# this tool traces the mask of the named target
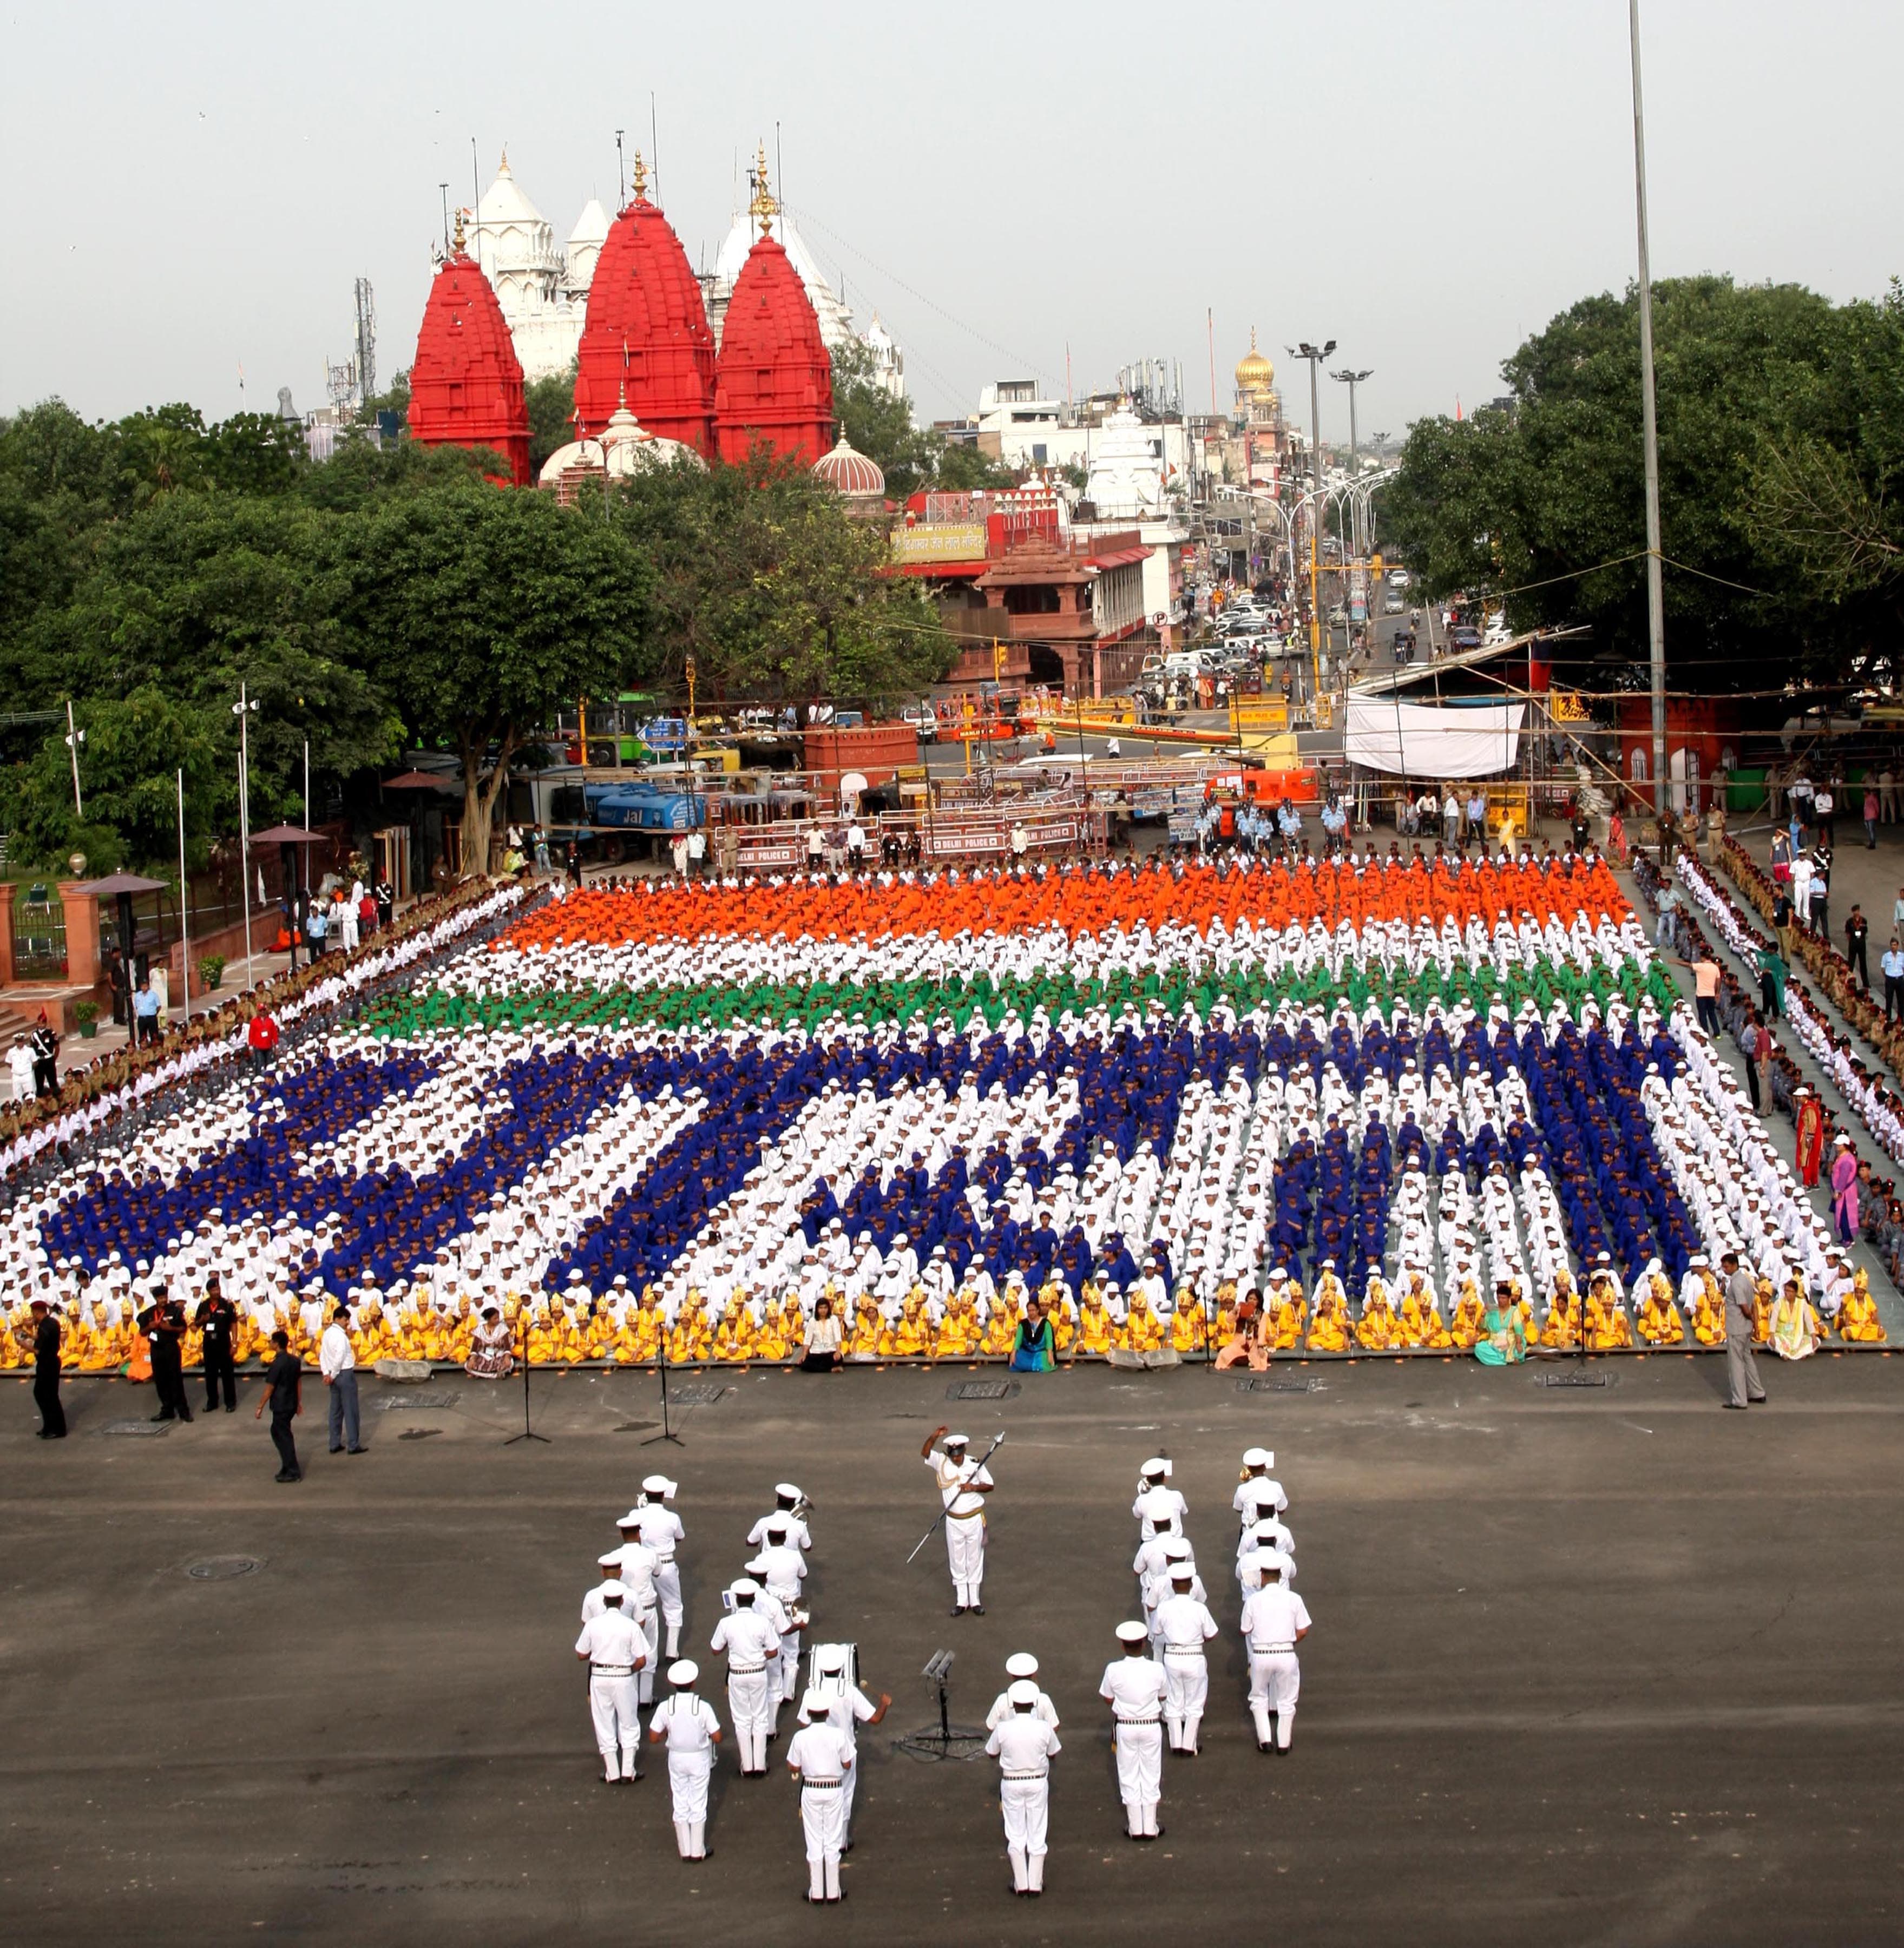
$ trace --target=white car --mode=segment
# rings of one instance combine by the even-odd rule
[[[918,740],[925,743],[935,742],[938,737],[940,726],[936,711],[930,705],[912,705],[905,707],[901,714],[902,720],[914,727]]]

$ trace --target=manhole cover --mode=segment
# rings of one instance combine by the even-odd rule
[[[638,1420],[617,1424],[612,1431],[620,1432],[638,1432],[648,1431],[658,1425],[659,1422],[651,1420]]]
[[[710,1406],[719,1401],[729,1389],[725,1385],[710,1383],[677,1385],[670,1390],[670,1404],[686,1406]]]
[[[193,1580],[210,1581],[230,1580],[255,1573],[262,1565],[261,1559],[239,1556],[210,1559],[189,1565],[185,1572]]]
[[[1238,1381],[1238,1391],[1246,1393],[1305,1394],[1320,1391],[1322,1383],[1314,1378],[1278,1378],[1256,1375]]]
[[[1545,1388],[1609,1388],[1615,1383],[1615,1376],[1604,1372],[1576,1369],[1560,1373],[1544,1373],[1536,1376],[1536,1383]]]
[[[405,1393],[382,1394],[376,1397],[373,1404],[382,1410],[437,1411],[452,1410],[458,1404],[455,1395],[433,1396]]]
[[[1003,1400],[1014,1396],[1020,1388],[1017,1382],[1000,1379],[983,1379],[959,1382],[948,1388],[947,1397],[949,1400],[966,1401]]]
[[[134,1438],[157,1438],[167,1434],[174,1422],[135,1419],[122,1419],[104,1423],[98,1431],[102,1435]]]
[[[397,1438],[401,1441],[417,1441],[440,1437],[443,1431],[440,1428],[430,1427],[407,1429],[400,1433]]]

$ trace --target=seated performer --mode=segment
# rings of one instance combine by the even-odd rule
[[[512,1331],[502,1319],[499,1309],[493,1305],[484,1307],[474,1332],[470,1354],[464,1364],[464,1371],[472,1377],[493,1379],[505,1377],[513,1370],[514,1362]]]
[[[1023,1372],[1049,1372],[1054,1364],[1054,1331],[1037,1297],[1029,1300],[1025,1317],[1018,1326],[1010,1363],[1012,1370]]]
[[[1883,1343],[1887,1336],[1869,1287],[1868,1276],[1861,1266],[1854,1272],[1851,1290],[1845,1295],[1838,1314],[1837,1327],[1840,1337],[1849,1343]]]
[[[1511,1280],[1502,1280],[1496,1286],[1493,1303],[1486,1314],[1483,1336],[1475,1344],[1475,1357],[1480,1362],[1493,1366],[1520,1363],[1525,1359],[1528,1342],[1522,1305],[1516,1303],[1514,1285]]]
[[[1773,1304],[1769,1317],[1769,1342],[1774,1351],[1782,1359],[1795,1360],[1810,1357],[1825,1337],[1816,1314],[1796,1277],[1786,1280],[1782,1292]]]
[[[1400,1350],[1405,1344],[1399,1320],[1392,1305],[1385,1286],[1378,1281],[1371,1281],[1365,1293],[1362,1314],[1355,1326],[1357,1343],[1362,1350],[1380,1352]]]
[[[1452,1338],[1441,1319],[1433,1292],[1423,1273],[1418,1270],[1410,1273],[1402,1294],[1399,1314],[1399,1324],[1405,1343],[1410,1348],[1444,1350],[1452,1346]]]
[[[1477,1286],[1471,1275],[1464,1274],[1460,1283],[1459,1294],[1447,1328],[1452,1345],[1464,1351],[1475,1348],[1485,1331],[1487,1308],[1479,1294]]]
[[[1633,1342],[1631,1324],[1610,1280],[1597,1271],[1590,1280],[1586,1304],[1585,1329],[1586,1345],[1590,1351],[1604,1351],[1632,1347]]]
[[[1674,1301],[1671,1282],[1654,1258],[1636,1284],[1640,1301],[1635,1326],[1640,1340],[1652,1348],[1682,1345],[1685,1335],[1685,1323]]]
[[[1577,1345],[1581,1325],[1579,1298],[1568,1271],[1563,1268],[1556,1272],[1546,1316],[1539,1338],[1541,1347],[1551,1350],[1571,1350]]]
[[[1247,1363],[1253,1370],[1263,1370],[1269,1363],[1268,1350],[1264,1340],[1264,1308],[1253,1293],[1246,1289],[1238,1299],[1234,1329],[1214,1362],[1220,1369]]]
[[[1311,1352],[1343,1353],[1349,1350],[1350,1329],[1346,1295],[1338,1281],[1319,1282],[1313,1305],[1306,1345]],[[1371,1260],[1368,1276],[1370,1283],[1379,1283],[1379,1260]]]

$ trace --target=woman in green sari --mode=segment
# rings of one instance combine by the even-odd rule
[[[1526,1356],[1527,1344],[1524,1321],[1509,1282],[1496,1283],[1492,1301],[1484,1317],[1483,1335],[1475,1342],[1474,1354],[1477,1360],[1492,1366],[1522,1363]]]

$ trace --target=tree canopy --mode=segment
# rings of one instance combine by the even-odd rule
[[[969,446],[952,444],[935,430],[915,427],[906,400],[896,397],[878,381],[870,349],[856,339],[835,349],[831,355],[834,411],[852,445],[882,467],[889,498],[900,502],[923,489],[964,491],[1012,486],[1017,478],[1012,470]]]
[[[880,699],[915,694],[949,666],[950,647],[928,606],[888,572],[883,527],[856,520],[806,467],[756,458],[744,467],[669,467],[626,482],[566,508],[549,495],[496,489],[493,456],[353,438],[323,465],[309,463],[297,427],[255,414],[213,423],[180,405],[92,425],[56,399],[0,420],[0,670],[11,703],[0,718],[0,821],[20,861],[48,864],[83,849],[93,864],[176,867],[176,773],[183,769],[193,853],[237,826],[236,702],[241,682],[262,707],[250,723],[253,824],[301,817],[306,740],[316,800],[368,818],[380,770],[414,746],[454,752],[464,775],[466,857],[477,860],[508,758],[564,704],[650,681],[677,687],[691,653],[706,696]],[[64,712],[70,700],[81,729],[84,819],[75,814]],[[545,382],[545,438],[567,437],[559,379]]]
[[[1796,285],[1747,286],[1712,275],[1660,283],[1654,294],[1667,653],[1676,687],[1696,689],[1779,687],[1791,678],[1887,672],[1904,584],[1885,547],[1904,540],[1886,497],[1904,452],[1904,383],[1899,299],[1838,306]],[[1384,530],[1421,575],[1428,594],[1498,594],[1517,628],[1586,625],[1599,658],[1640,680],[1647,656],[1643,464],[1637,294],[1583,299],[1521,346],[1503,366],[1506,399],[1467,420],[1426,419],[1413,427],[1383,509]]]

